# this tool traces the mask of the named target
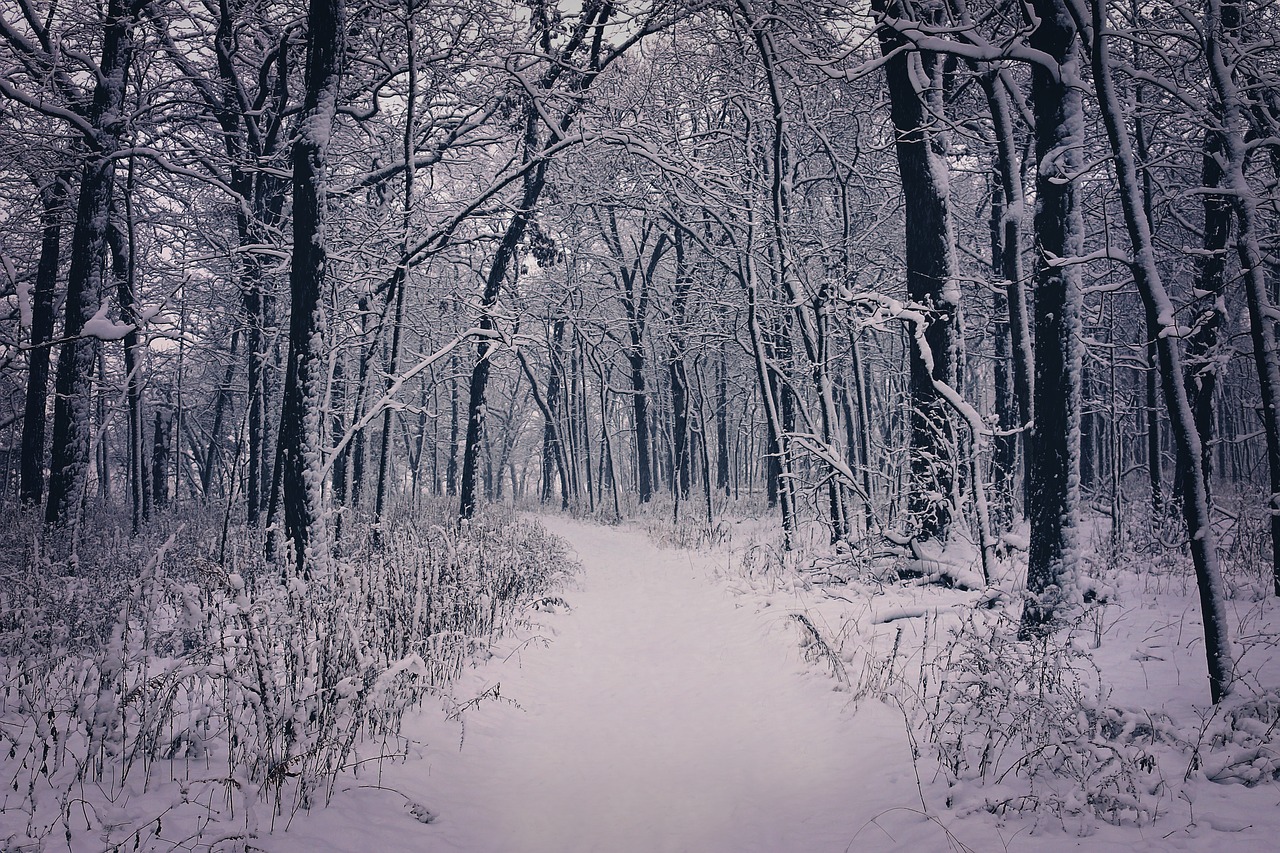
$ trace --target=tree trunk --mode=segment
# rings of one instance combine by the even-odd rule
[[[542,450],[542,484],[541,501],[544,505],[550,501],[554,488],[553,477],[558,472],[562,498],[562,509],[568,509],[568,482],[563,450],[560,441],[557,417],[561,395],[561,360],[564,332],[566,322],[565,318],[556,318],[552,325],[552,333],[548,348],[549,368],[546,399],[543,407],[544,423]],[[537,400],[535,380],[531,374],[529,378]]]
[[[730,472],[728,406],[727,347],[723,345],[719,349],[717,364],[715,422],[717,444],[716,459],[716,488],[728,496],[730,492]]]
[[[169,487],[170,450],[172,439],[173,413],[168,410],[159,409],[155,412],[153,432],[151,473],[152,477],[151,489],[154,503],[157,510],[167,507],[170,497]]]
[[[997,437],[994,455],[998,484],[1001,476],[1013,479],[1018,443],[1022,445],[1024,492],[1030,480],[1030,455],[1027,450],[1027,432],[1020,433],[1021,438],[1006,434],[1015,428],[1023,429],[1033,422],[1034,355],[1032,345],[1022,256],[1025,210],[1025,197],[1016,149],[1011,105],[1000,71],[990,70],[981,77],[992,119],[996,142],[995,165],[998,192],[993,193],[992,216],[992,265],[1003,284],[1003,291],[996,293],[994,307],[998,325],[996,343],[999,369],[1001,351],[1009,360],[1004,379],[997,382],[998,423],[1003,434]],[[1013,483],[1001,487],[1005,524],[1011,523],[1014,509]]]
[[[946,540],[954,509],[949,502],[954,490],[956,461],[950,457],[954,440],[950,416],[934,382],[956,386],[956,326],[959,302],[946,161],[939,149],[944,147],[933,128],[937,121],[925,99],[931,93],[917,90],[917,83],[934,85],[933,76],[938,59],[936,54],[907,50],[904,38],[890,27],[877,28],[888,84],[891,118],[896,131],[895,145],[905,205],[905,255],[908,298],[930,314],[922,338],[913,336],[910,351],[910,477],[907,508],[914,536]],[[902,16],[908,11],[896,0],[872,0],[877,13]]]
[[[446,483],[445,494],[449,497],[455,497],[457,493],[458,477],[458,450],[460,402],[458,384],[458,375],[460,368],[459,358],[456,349],[450,354],[450,374],[449,378],[450,408],[449,449],[445,475]]]
[[[124,100],[138,19],[126,0],[109,0],[106,10],[102,56],[90,110],[90,122],[96,130],[90,149],[85,155],[81,175],[76,226],[72,242],[63,325],[63,339],[56,377],[49,488],[45,516],[47,523],[66,526],[77,513],[88,471],[91,436],[90,415],[92,374],[100,342],[93,338],[79,338],[85,323],[96,314],[102,302],[98,274],[104,251],[114,183],[115,159],[124,125]]]
[[[135,325],[133,330],[125,334],[123,342],[126,374],[126,395],[128,403],[128,448],[127,459],[132,510],[132,528],[135,533],[140,529],[142,521],[149,514],[148,487],[145,468],[142,384],[136,304],[133,227],[130,216],[124,224],[116,220],[109,226],[108,239],[122,321]]]
[[[289,350],[278,442],[285,536],[292,549],[293,563],[300,577],[309,580],[311,561],[324,550],[316,540],[320,521],[322,447],[320,409],[326,370],[322,295],[328,269],[326,184],[328,143],[334,126],[342,71],[345,34],[345,0],[311,0],[308,12],[308,41],[305,96],[298,134],[293,146],[293,249],[290,270],[290,317]]]
[[[1211,698],[1215,704],[1230,691],[1233,662],[1224,603],[1224,594],[1201,459],[1201,444],[1183,380],[1184,375],[1174,327],[1176,320],[1174,307],[1164,287],[1156,261],[1151,231],[1137,178],[1135,159],[1114,83],[1105,33],[1105,10],[1099,2],[1093,6],[1092,60],[1094,83],[1116,164],[1122,205],[1133,254],[1131,269],[1146,311],[1159,356],[1163,387],[1183,482],[1182,503],[1191,554],[1199,588]],[[1218,0],[1207,0],[1206,29],[1210,69],[1227,117],[1232,110],[1231,91],[1219,49]],[[1243,157],[1234,160],[1230,130],[1225,139],[1231,171],[1242,180]],[[1246,218],[1238,207],[1242,233],[1247,230]]]
[[[628,351],[627,358],[630,371],[629,376],[631,385],[633,425],[636,438],[637,468],[637,487],[638,499],[641,504],[649,502],[653,496],[653,468],[648,411],[648,400],[645,383],[645,358],[639,334],[633,331],[631,347]]]
[[[1024,637],[1047,630],[1059,609],[1072,603],[1077,595],[1075,522],[1079,501],[1080,355],[1080,266],[1055,264],[1056,259],[1077,257],[1083,252],[1083,223],[1077,191],[1083,124],[1082,94],[1076,82],[1082,77],[1075,25],[1064,0],[1035,0],[1034,9],[1041,22],[1030,38],[1031,46],[1055,60],[1058,66],[1055,72],[1037,65],[1032,68],[1032,107],[1034,115],[1037,170],[1034,225],[1037,266],[1035,272],[1035,365],[1033,400],[1034,421],[1028,446],[1032,464],[1026,498],[1031,533],[1027,587],[1029,595],[1022,617],[1021,632]]]
[[[1258,198],[1246,178],[1245,171],[1249,154],[1249,117],[1231,65],[1224,53],[1227,44],[1236,44],[1244,24],[1241,0],[1207,0],[1205,17],[1206,55],[1223,122],[1222,146],[1224,163],[1223,182],[1235,211],[1238,224],[1237,248],[1244,282],[1255,368],[1258,376],[1269,479],[1268,505],[1271,537],[1274,593],[1280,597],[1280,353],[1276,343],[1275,311],[1267,281],[1267,267],[1261,243],[1263,234]]]
[[[21,444],[20,501],[24,507],[37,508],[44,497],[44,474],[50,352],[55,320],[54,302],[60,261],[61,233],[69,192],[70,172],[63,172],[55,175],[40,187],[42,210],[42,235],[41,250],[32,295],[32,312],[31,345]]]

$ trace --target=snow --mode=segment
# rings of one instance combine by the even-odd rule
[[[19,280],[13,275],[11,266],[5,257],[4,262],[10,277],[15,283],[18,305],[20,326],[24,329],[31,329],[33,324],[32,287],[28,280]]]
[[[119,323],[106,316],[110,305],[104,302],[91,319],[85,322],[81,332],[84,337],[94,337],[104,341],[114,341],[123,339],[126,335],[135,330],[135,326],[131,324]]]

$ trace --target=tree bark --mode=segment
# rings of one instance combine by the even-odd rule
[[[22,507],[37,508],[44,498],[44,474],[50,356],[55,320],[54,298],[56,293],[61,247],[61,233],[70,191],[71,172],[61,172],[40,186],[42,210],[42,234],[41,251],[32,294],[32,321],[28,377],[24,406],[19,494]]]
[[[330,135],[333,131],[344,60],[345,0],[311,0],[308,11],[308,41],[305,94],[302,114],[292,152],[293,176],[293,250],[290,268],[290,319],[289,348],[278,444],[285,536],[292,549],[293,564],[300,578],[310,579],[311,561],[323,550],[316,541],[321,523],[319,471],[322,463],[320,408],[326,368],[322,295],[328,269],[327,240],[327,158]]]
[[[903,36],[887,26],[879,26],[877,35],[885,62],[891,117],[896,132],[895,145],[905,206],[905,255],[908,298],[930,314],[922,339],[913,337],[910,349],[910,478],[907,507],[913,534],[923,539],[946,539],[953,512],[950,500],[954,490],[956,461],[950,457],[954,438],[949,413],[934,383],[939,381],[955,387],[956,369],[956,325],[959,305],[954,242],[947,182],[948,166],[938,149],[943,146],[932,128],[940,117],[932,115],[927,92],[918,90],[916,81],[934,80],[931,72],[939,59],[933,53],[907,50]],[[907,11],[897,0],[873,0],[872,7],[877,13],[904,16]]]
[[[1035,273],[1035,365],[1033,400],[1034,421],[1028,446],[1032,464],[1026,498],[1031,533],[1027,588],[1029,595],[1022,617],[1021,632],[1025,636],[1048,629],[1060,609],[1070,605],[1078,594],[1076,571],[1076,517],[1079,501],[1080,357],[1080,267],[1061,260],[1076,258],[1083,253],[1083,225],[1077,186],[1084,117],[1079,82],[1082,78],[1075,25],[1064,0],[1035,0],[1034,9],[1040,24],[1030,36],[1030,45],[1053,59],[1058,68],[1051,70],[1037,65],[1032,67],[1032,107],[1034,115],[1037,170],[1034,227],[1037,262]]]
[[[126,333],[123,340],[128,410],[128,430],[129,446],[127,456],[132,509],[132,530],[137,533],[144,518],[149,515],[150,504],[145,466],[142,384],[136,304],[135,273],[131,216],[123,224],[116,219],[109,227],[108,238],[122,321],[135,325],[134,329]]]
[[[76,224],[72,242],[63,325],[63,339],[56,377],[49,488],[45,516],[47,523],[64,527],[76,516],[87,477],[91,437],[90,413],[92,376],[100,343],[95,338],[80,338],[83,327],[99,310],[102,300],[98,272],[104,252],[115,174],[115,158],[124,128],[124,104],[129,68],[133,55],[135,31],[139,25],[137,5],[123,0],[108,0],[104,25],[102,56],[88,118],[95,131],[82,165]]]
[[[554,488],[553,476],[558,472],[562,496],[562,509],[568,509],[568,485],[559,433],[557,417],[561,395],[561,357],[565,325],[565,318],[557,318],[553,321],[551,337],[548,348],[549,367],[545,405],[539,405],[543,409],[544,423],[542,450],[542,484],[541,501],[544,505],[550,501]],[[536,393],[536,384],[531,374],[530,382]]]

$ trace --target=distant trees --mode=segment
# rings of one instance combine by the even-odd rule
[[[214,506],[259,548],[291,547],[292,569],[305,577],[322,554],[381,545],[398,520],[429,495],[454,496],[462,520],[491,500],[532,498],[607,518],[668,510],[712,531],[731,502],[757,500],[775,512],[791,546],[815,524],[847,560],[892,554],[906,571],[966,584],[1028,543],[1023,637],[1045,637],[1084,600],[1078,521],[1100,508],[1115,547],[1178,516],[1201,589],[1213,696],[1229,690],[1232,666],[1216,559],[1270,534],[1266,561],[1280,595],[1280,376],[1275,329],[1280,111],[1268,10],[1237,0],[1188,7],[1059,2],[805,3],[532,0],[488,8],[447,0],[169,3],[164,0],[110,0],[97,8],[14,0],[0,12],[1,176],[31,220],[4,236],[0,358],[0,429],[13,499],[70,533],[81,515],[127,506],[131,528],[194,503]]]

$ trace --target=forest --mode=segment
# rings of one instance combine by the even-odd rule
[[[938,828],[931,786],[946,785],[944,817],[1046,821],[1069,833],[1152,825],[1225,781],[1275,807],[1280,752],[1280,11],[1252,0],[0,0],[0,575],[0,849],[248,849],[332,797],[364,763],[409,760],[408,721],[445,695],[455,717],[504,701],[496,688],[462,698],[468,671],[544,619],[573,619],[573,585],[589,520],[730,564],[712,573],[788,614],[791,644],[855,706],[892,706],[909,740],[921,812]]]

